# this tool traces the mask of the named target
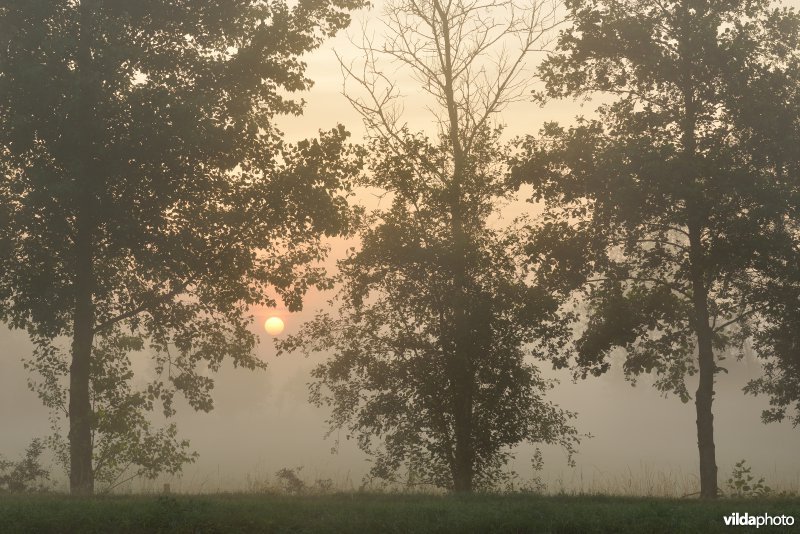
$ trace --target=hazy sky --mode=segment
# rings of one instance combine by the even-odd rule
[[[247,488],[248,480],[261,481],[283,467],[305,466],[301,474],[310,482],[317,478],[332,478],[337,485],[358,484],[370,465],[353,444],[343,440],[338,454],[332,456],[333,439],[323,440],[328,412],[308,405],[306,385],[310,370],[324,355],[308,359],[296,355],[277,359],[271,340],[261,327],[268,314],[258,311],[254,328],[262,336],[257,355],[270,364],[267,372],[253,372],[224,367],[218,375],[214,396],[216,409],[211,414],[195,413],[185,404],[179,404],[177,420],[182,436],[190,439],[201,459],[186,468],[182,480],[172,480],[173,487],[189,491]],[[543,363],[547,375],[559,377],[563,383],[548,396],[562,407],[579,413],[576,423],[580,431],[594,435],[580,446],[576,469],[567,468],[563,453],[553,448],[545,448],[545,477],[556,490],[559,478],[569,488],[609,485],[621,490],[631,471],[644,492],[647,480],[656,490],[661,483],[681,491],[682,486],[673,480],[691,480],[698,471],[694,403],[682,404],[676,397],[663,398],[650,386],[648,377],[642,377],[635,389],[623,380],[619,366],[603,377],[572,384],[567,374],[551,372]],[[717,455],[722,488],[735,462],[743,458],[770,483],[778,482],[800,488],[800,431],[787,424],[765,426],[758,420],[767,400],[743,396],[740,389],[758,370],[758,363],[753,358],[729,365],[730,374],[719,374],[714,407]],[[31,438],[48,434],[47,412],[26,385],[27,375],[20,360],[32,351],[24,332],[10,332],[0,325],[0,455],[17,457]],[[342,78],[332,49],[350,58],[355,52],[343,35],[308,57],[308,75],[316,85],[305,97],[308,103],[303,117],[282,119],[281,126],[289,139],[308,137],[341,121],[358,139],[364,134],[360,120],[341,94]],[[576,114],[589,114],[595,104],[589,103],[582,109],[573,101],[551,103],[543,110],[532,104],[517,104],[504,115],[515,118],[506,131],[511,135],[534,133],[544,120],[570,121]],[[279,310],[286,323],[286,333],[292,333],[324,303],[327,296],[312,292],[307,298],[304,312],[289,315]],[[408,99],[408,120],[413,128],[425,128],[431,120],[416,99]],[[531,447],[520,447],[518,465],[520,473],[527,476]],[[145,355],[139,355],[136,368],[147,372],[150,364]],[[419,93],[415,85],[401,87],[406,95]],[[350,33],[358,33],[358,20]]]

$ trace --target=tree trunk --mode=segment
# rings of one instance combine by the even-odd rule
[[[706,254],[702,240],[702,234],[706,218],[702,197],[703,193],[698,183],[697,141],[696,137],[698,106],[694,89],[693,63],[696,52],[692,22],[704,12],[703,4],[693,5],[691,0],[684,0],[681,12],[683,31],[679,47],[682,58],[682,87],[684,114],[682,128],[682,140],[685,169],[684,182],[686,197],[689,240],[689,254],[693,312],[692,322],[696,336],[698,349],[699,383],[695,398],[700,474],[701,498],[715,499],[718,493],[712,406],[713,402],[716,367],[713,350],[713,336],[708,307],[708,288],[706,284],[705,258]]]
[[[451,265],[453,275],[454,337],[452,345],[454,351],[450,376],[452,386],[455,445],[453,472],[454,490],[459,493],[469,493],[473,491],[474,453],[472,440],[473,398],[473,359],[475,351],[469,319],[468,276],[467,267],[468,238],[464,225],[464,215],[462,205],[462,185],[467,167],[459,129],[459,110],[454,96],[450,27],[451,20],[444,6],[436,0],[434,6],[441,30],[441,50],[442,70],[445,80],[444,92],[448,114],[448,135],[453,151],[453,172],[450,191],[451,226],[453,242]]]
[[[456,361],[454,377],[455,407],[454,419],[455,433],[455,470],[453,474],[454,484],[454,490],[458,493],[470,493],[473,489],[474,456],[472,442],[472,411],[473,411],[471,362],[469,360],[469,349],[461,342],[456,344]]]
[[[454,364],[451,374],[454,392],[455,459],[454,488],[457,493],[471,493],[473,488],[474,454],[472,441],[473,389],[474,378],[473,361],[476,347],[468,311],[469,303],[467,276],[467,237],[464,229],[458,196],[453,211],[453,228],[454,240],[452,270],[453,268],[454,292]],[[460,189],[456,180],[455,194],[460,196]]]
[[[454,395],[455,457],[454,488],[456,492],[463,493],[473,492],[474,453],[472,441],[473,389],[474,382],[473,361],[476,348],[468,311],[469,303],[467,277],[467,237],[464,229],[460,206],[460,189],[455,179],[454,195],[458,195],[454,204],[453,215],[453,236],[454,240],[452,265],[454,285],[454,352],[453,359],[454,363],[451,373]]]
[[[90,215],[85,204],[80,210],[77,221],[75,295],[72,352],[72,360],[70,368],[69,415],[70,428],[69,433],[70,455],[70,490],[73,495],[90,495],[94,492],[92,428],[92,410],[90,398],[90,366],[93,337],[94,315],[92,297],[93,273],[91,247],[92,233]]]
[[[698,345],[699,383],[695,398],[700,471],[701,497],[714,499],[718,496],[717,475],[717,467],[715,459],[715,450],[712,406],[713,402],[716,367],[713,350],[713,334],[710,324],[707,289],[703,277],[702,259],[703,255],[700,230],[696,225],[689,225],[691,273],[692,282],[695,331]]]
[[[92,64],[91,44],[94,12],[96,8],[90,0],[82,0],[80,6],[80,27],[78,47],[79,103],[80,114],[76,127],[79,137],[75,182],[78,203],[75,218],[75,264],[72,355],[70,370],[69,410],[70,490],[73,495],[91,495],[94,491],[92,425],[93,415],[90,396],[90,373],[95,317],[93,300],[94,282],[93,255],[94,226],[93,199],[96,173],[95,146],[98,131],[94,115],[95,91]]]

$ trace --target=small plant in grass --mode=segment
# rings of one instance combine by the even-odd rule
[[[282,468],[276,472],[276,476],[278,479],[279,485],[284,492],[294,495],[305,493],[307,489],[306,484],[299,478],[298,473],[302,470],[302,466],[295,468]]]
[[[741,460],[735,464],[731,477],[728,479],[726,484],[731,496],[743,498],[762,497],[772,494],[772,489],[764,483],[765,479],[761,476],[757,481],[751,473],[751,467],[747,465],[745,460]]]
[[[523,487],[523,491],[536,494],[544,494],[547,489],[546,483],[542,480],[541,475],[544,466],[544,462],[541,450],[537,447],[531,459],[531,466],[534,474]]]
[[[537,446],[531,459],[531,466],[533,474],[528,480],[520,481],[519,475],[514,472],[509,473],[503,489],[503,493],[520,493],[540,495],[544,494],[547,489],[547,485],[542,479],[540,474],[544,466],[544,462],[541,450]]]
[[[24,458],[16,462],[10,461],[0,456],[0,493],[19,493],[46,492],[50,490],[50,473],[41,466],[41,456],[44,450],[44,446],[40,439],[33,439],[27,448]]]

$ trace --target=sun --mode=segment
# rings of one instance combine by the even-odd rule
[[[267,333],[273,336],[276,336],[282,332],[283,332],[285,326],[283,321],[281,318],[273,316],[273,317],[268,318],[264,324],[264,327]]]

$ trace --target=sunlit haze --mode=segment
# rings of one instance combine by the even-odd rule
[[[214,410],[209,413],[197,412],[178,396],[176,418],[181,436],[189,439],[200,457],[179,476],[131,483],[130,489],[156,487],[168,481],[175,491],[244,490],[270,481],[278,469],[302,467],[301,476],[310,481],[329,477],[338,488],[358,488],[371,463],[344,431],[325,437],[331,412],[308,403],[309,371],[328,354],[276,356],[274,337],[292,335],[319,310],[328,310],[327,302],[334,294],[311,289],[300,312],[252,310],[251,331],[258,335],[257,356],[269,365],[265,371],[249,371],[225,363],[215,376]],[[581,442],[575,467],[568,467],[563,451],[556,447],[544,447],[544,478],[550,489],[596,489],[637,485],[630,493],[658,492],[662,487],[691,489],[697,478],[697,447],[694,403],[683,404],[676,396],[664,397],[652,386],[653,379],[642,375],[634,387],[622,377],[621,353],[617,355],[611,372],[574,383],[569,372],[551,370],[546,362],[539,363],[545,374],[561,382],[547,397],[567,410],[577,412],[576,426],[581,433],[592,435]],[[800,431],[786,423],[765,425],[760,422],[761,411],[769,406],[766,398],[746,396],[740,390],[761,368],[756,356],[750,353],[741,362],[731,358],[722,363],[728,372],[717,375],[714,420],[720,483],[725,481],[737,461],[744,459],[773,486],[800,489]],[[340,123],[351,132],[354,143],[364,140],[366,134],[360,118],[342,95],[342,77],[334,49],[347,61],[358,58],[346,35],[340,35],[307,57],[307,77],[314,80],[314,88],[302,97],[307,101],[302,117],[280,117],[279,126],[289,141],[309,138]],[[34,350],[25,333],[0,326],[0,420],[5,431],[0,432],[0,455],[18,458],[31,438],[49,435],[48,412],[26,384],[28,374],[21,361]],[[505,138],[535,133],[547,121],[572,122],[576,115],[590,116],[599,101],[553,101],[542,107],[530,101],[511,104],[497,120],[507,124]],[[412,130],[431,131],[434,124],[414,81],[388,62],[385,70],[398,73],[398,82],[406,99],[406,119]],[[348,34],[357,40],[363,23],[368,31],[379,32],[373,19],[381,4],[356,16]],[[531,475],[530,462],[535,446],[522,445],[510,467],[524,478]],[[132,354],[134,369],[143,383],[155,372],[147,353]],[[502,210],[503,222],[536,209],[522,197]],[[333,239],[326,267],[332,269],[351,243]],[[375,207],[379,200],[362,192],[353,199],[364,206]],[[530,57],[531,69],[543,56],[535,54]],[[689,392],[696,389],[695,377],[689,377]],[[60,478],[62,490],[67,488],[66,477]],[[800,7],[800,0],[788,4]]]

